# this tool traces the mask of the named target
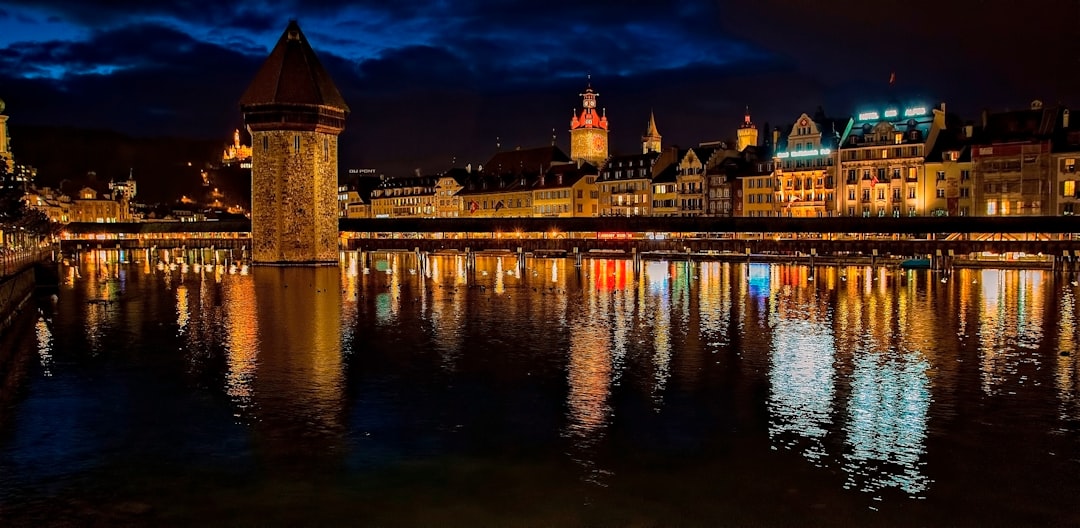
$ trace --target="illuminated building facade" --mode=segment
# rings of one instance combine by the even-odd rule
[[[570,127],[571,150],[570,156],[576,163],[589,163],[598,167],[608,158],[608,121],[606,115],[606,111],[598,112],[596,108],[596,100],[599,94],[595,92],[589,83],[584,93],[581,93],[583,108],[580,114],[575,110],[572,116]]]
[[[440,218],[452,218],[459,217],[462,211],[461,202],[461,198],[457,194],[463,188],[471,170],[471,166],[468,170],[455,168],[448,171],[439,177],[436,183],[435,189],[436,195],[436,216]]]
[[[677,163],[677,171],[676,178],[678,194],[678,216],[702,216],[705,212],[705,201],[706,167],[711,157],[723,147],[719,143],[707,146],[700,146],[686,150],[680,157]]]
[[[383,178],[377,188],[371,191],[370,197],[372,218],[432,218],[436,216],[437,206],[436,187],[440,179],[438,176],[411,176],[413,177]]]
[[[647,154],[651,152],[661,152],[662,148],[662,137],[658,131],[655,120],[654,112],[650,112],[649,120],[644,134],[642,137],[642,153]]]
[[[108,194],[102,195],[96,190],[90,187],[84,187],[78,192],[78,196],[71,203],[68,215],[71,222],[107,223],[126,222],[131,221],[127,198],[122,195],[113,200]]]
[[[932,216],[970,216],[976,213],[974,206],[974,164],[972,158],[970,141],[971,127],[965,127],[962,133],[950,130],[943,131],[931,152],[926,159],[925,170],[927,176],[916,194],[924,197],[925,214]]]
[[[880,109],[861,111],[853,121],[849,132],[843,137],[839,151],[839,192],[837,198],[839,214],[843,216],[920,216],[928,214],[925,197],[920,194],[920,189],[925,189],[925,158],[933,148],[938,135],[945,127],[944,105],[940,108],[917,105],[906,106],[888,105]]]
[[[813,117],[805,113],[798,117],[786,135],[779,137],[774,159],[775,173],[778,185],[774,202],[778,215],[792,217],[827,217],[835,215],[837,211],[836,191],[837,169],[837,152],[842,137],[851,125],[851,120],[829,119],[819,110]]]
[[[240,130],[234,130],[233,143],[224,150],[222,156],[222,164],[225,166],[238,166],[245,169],[251,169],[252,150],[250,145],[242,145],[240,138]]]
[[[1065,132],[1063,126],[1066,116],[1062,107],[1044,107],[1040,101],[1034,101],[1028,110],[985,114],[981,132],[973,148],[972,156],[979,183],[975,188],[975,206],[979,215],[992,216],[1043,215],[1051,214],[1051,202],[1055,194],[1056,173],[1051,164],[1052,145],[1055,139]]]
[[[585,216],[585,212],[596,209],[595,187],[596,169],[590,164],[583,165],[584,170],[578,169],[573,163],[552,166],[547,172],[539,175],[533,185],[533,217],[564,217]],[[589,184],[590,179],[594,182]]]
[[[1055,169],[1056,191],[1054,210],[1057,215],[1071,216],[1080,214],[1080,172],[1078,172],[1077,162],[1080,161],[1080,145],[1064,149],[1060,152],[1054,153],[1052,157],[1052,165]]]
[[[677,164],[671,164],[656,175],[651,181],[651,194],[652,204],[651,216],[679,216],[679,208],[678,175],[679,168]],[[680,159],[683,153],[687,150],[680,150]]]
[[[652,182],[655,177],[678,160],[679,149],[670,147],[660,152],[653,152],[642,154],[614,156],[607,160],[600,172],[597,181],[599,216],[648,216],[652,214]]]
[[[7,124],[8,116],[4,114],[6,106],[4,101],[0,98],[0,158],[1,162],[6,163],[9,172],[14,168],[14,162],[10,147],[10,139]]]
[[[775,192],[779,186],[772,171],[763,171],[758,173],[750,173],[739,176],[740,184],[738,191],[741,195],[741,202],[742,216],[751,217],[770,217],[778,214],[774,206]]]
[[[323,263],[338,262],[338,136],[343,130],[349,109],[329,75],[322,66],[296,22],[292,20],[241,98],[240,105],[248,129],[252,136],[252,191],[251,224],[253,262],[258,264]]]

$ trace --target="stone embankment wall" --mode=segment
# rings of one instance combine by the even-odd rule
[[[0,281],[0,333],[4,332],[29,301],[36,285],[34,266],[30,266],[16,274],[5,278]]]

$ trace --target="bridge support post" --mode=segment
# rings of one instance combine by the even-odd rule
[[[582,255],[578,246],[573,247],[573,252],[575,259],[575,267],[581,267],[582,263]]]
[[[876,249],[872,249],[871,262],[871,268],[876,267],[876,262],[878,254],[878,249],[874,248]]]
[[[816,248],[811,248],[810,251],[808,280],[813,282],[815,275],[815,260],[817,253]]]

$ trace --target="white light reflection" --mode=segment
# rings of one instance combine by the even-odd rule
[[[930,364],[919,354],[911,352],[889,351],[876,352],[864,350],[855,353],[848,406],[848,420],[844,469],[847,476],[844,487],[875,494],[886,488],[896,488],[915,498],[927,489],[931,481],[923,472],[928,410],[930,403],[930,382],[926,372]]]
[[[830,327],[825,323],[779,317],[772,331],[772,350],[770,372],[770,394],[768,403],[770,414],[769,434],[774,446],[778,445],[789,449],[801,449],[802,455],[819,467],[826,467],[826,454],[823,442],[832,425],[831,417],[835,392],[835,370],[834,363],[835,345]]]

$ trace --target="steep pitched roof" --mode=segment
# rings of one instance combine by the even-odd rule
[[[349,112],[348,107],[336,86],[317,58],[295,20],[289,22],[289,25],[241,98],[240,102],[241,106],[268,104],[289,104],[330,106]]]
[[[500,174],[510,173],[515,174],[523,172],[528,173],[546,172],[553,164],[568,163],[572,160],[556,146],[545,146],[533,148],[499,152],[483,165],[485,173]]]

